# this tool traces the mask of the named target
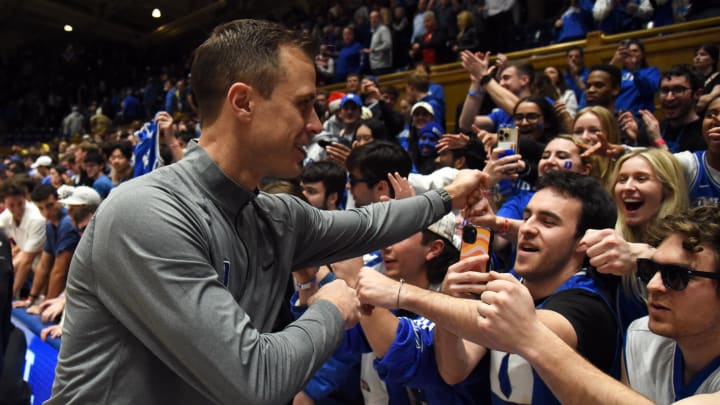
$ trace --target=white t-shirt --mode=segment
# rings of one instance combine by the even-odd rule
[[[32,202],[25,202],[25,211],[21,222],[18,226],[14,220],[11,212],[7,209],[0,213],[0,228],[5,232],[8,237],[13,239],[21,251],[33,253],[40,252],[43,248],[46,238],[46,220],[40,213],[39,209]]]

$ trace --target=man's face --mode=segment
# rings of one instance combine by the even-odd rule
[[[672,76],[669,78],[662,78],[660,86],[660,99],[663,110],[667,119],[672,120],[682,120],[694,111],[697,98],[696,94],[692,90],[688,79],[684,76]]]
[[[305,156],[304,148],[313,136],[321,131],[322,125],[314,109],[315,91],[315,70],[312,62],[299,48],[280,47],[280,64],[285,70],[285,74],[281,75],[279,81],[269,98],[265,99],[256,92],[251,102],[252,114],[249,135],[245,133],[247,146],[258,153],[257,160],[251,164],[261,176],[294,177],[300,175],[301,163]]]
[[[37,172],[40,176],[45,177],[48,175],[49,175],[50,169],[49,167],[45,166],[38,166],[36,170],[37,170]]]
[[[83,167],[87,174],[89,178],[93,179],[97,179],[100,175],[102,171],[102,165],[99,164],[95,162],[84,162]]]
[[[318,94],[315,100],[316,104],[320,106],[324,111],[328,111],[328,102],[327,95],[323,94]]]
[[[577,224],[581,214],[582,205],[579,200],[566,197],[549,188],[544,188],[537,192],[526,206],[523,217],[524,221],[519,230],[517,255],[515,270],[519,275],[532,282],[537,282],[553,277],[563,270],[575,252],[579,240],[575,237]]]
[[[54,195],[50,195],[49,197],[42,201],[35,203],[40,211],[41,215],[48,221],[57,221],[60,217],[61,204],[58,201]]]
[[[707,150],[709,155],[716,156],[720,156],[720,130],[717,129],[720,127],[720,98],[715,98],[708,106],[704,114],[702,125],[703,136],[708,146]]]
[[[92,218],[92,215],[89,215],[83,219],[76,224],[76,228],[77,228],[79,236],[82,237],[88,225]]]
[[[432,131],[426,131],[419,134],[418,144],[418,148],[421,156],[426,157],[433,156],[435,153],[437,143],[439,140],[439,135]]]
[[[361,207],[374,202],[379,202],[381,194],[379,193],[378,188],[377,179],[366,179],[359,170],[355,169],[350,172],[351,177],[348,182],[348,188],[354,200],[357,207]]]
[[[423,108],[417,108],[412,115],[412,124],[415,128],[419,130],[427,124],[433,120],[433,115]]]
[[[318,181],[316,182],[300,182],[303,194],[310,204],[315,207],[320,209],[327,210],[328,208],[326,192],[326,189],[322,181]]]
[[[341,118],[343,123],[347,126],[353,125],[359,122],[361,118],[361,108],[353,102],[346,102],[341,108]]]
[[[435,19],[430,15],[425,15],[423,18],[423,22],[424,26],[428,32],[431,32],[435,30]]]
[[[392,94],[387,92],[383,92],[385,93],[382,93],[382,98],[385,103],[391,107],[391,108],[395,106],[396,100],[397,102],[396,97]]]
[[[380,24],[381,20],[379,11],[372,11],[369,16],[370,23],[373,28],[377,28]]]
[[[568,52],[567,56],[567,60],[569,65],[574,65],[580,67],[584,66],[584,59],[582,54],[580,50],[574,49]]]
[[[517,95],[524,89],[527,84],[527,77],[520,77],[518,70],[514,66],[510,66],[502,71],[499,84],[503,87]]]
[[[454,163],[452,151],[448,149],[438,154],[435,159],[435,163],[437,168],[448,167],[453,167]]]
[[[351,75],[353,76],[348,76],[346,79],[346,92],[348,93],[352,93],[359,94],[360,92],[360,80],[358,76]]]
[[[612,106],[619,90],[613,87],[610,74],[604,71],[597,70],[590,72],[586,81],[586,101],[589,106],[599,105],[608,108]]]
[[[418,232],[407,238],[381,250],[383,260],[385,267],[385,275],[397,280],[401,279],[416,280],[426,271],[426,258],[431,247],[422,245],[422,233]]]
[[[342,33],[343,42],[346,44],[350,44],[353,42],[354,38],[354,32],[349,28],[345,28]]]
[[[24,196],[17,196],[9,195],[4,198],[4,204],[6,209],[12,214],[13,218],[16,222],[20,222],[22,220],[25,210],[25,205],[26,201]]]
[[[684,339],[707,341],[717,340],[718,330],[720,323],[720,297],[717,291],[717,281],[708,278],[698,277],[691,277],[686,288],[680,292],[664,287],[659,271],[653,277],[647,285],[648,297],[649,329],[654,333],[674,339],[682,343]],[[701,245],[702,251],[695,253],[689,252],[682,247],[683,240],[680,235],[673,234],[662,242],[652,258],[658,263],[679,265],[700,271],[715,272],[718,266],[717,253],[711,246]]]

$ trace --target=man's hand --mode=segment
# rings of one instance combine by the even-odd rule
[[[483,172],[489,176],[489,184],[492,186],[496,184],[503,179],[515,179],[518,177],[518,173],[523,171],[525,168],[525,164],[520,154],[513,154],[499,158],[500,153],[506,152],[504,151],[506,150],[497,148],[491,153],[490,157],[486,162]]]
[[[168,113],[164,111],[159,111],[155,116],[155,120],[157,123],[160,133],[164,135],[168,140],[167,136],[168,137],[174,138],[174,134],[175,132],[173,124],[174,122],[173,117]]]
[[[581,240],[579,246],[585,249],[585,253],[590,259],[590,264],[597,269],[599,273],[613,274],[621,276],[636,270],[636,265],[637,253],[633,251],[632,246],[620,236],[612,229],[606,229],[598,230],[588,229]],[[647,250],[652,250],[649,246]]]
[[[496,216],[487,198],[483,198],[471,207],[466,209],[463,214],[466,220],[470,223],[477,226],[483,226],[494,230],[496,227]]]
[[[338,163],[341,167],[346,168],[346,161],[351,151],[351,148],[343,144],[337,142],[333,142],[325,148],[327,153],[327,159]]]
[[[638,132],[638,126],[635,120],[633,115],[631,111],[626,111],[621,114],[618,119],[621,129],[625,132],[628,137],[628,139],[634,141],[632,142],[637,142]]]
[[[647,133],[652,142],[661,138],[660,125],[658,120],[653,113],[648,110],[643,109],[639,111],[642,119],[645,124]]]
[[[308,305],[312,305],[319,300],[325,300],[335,305],[340,312],[345,322],[345,328],[348,329],[354,326],[360,320],[360,303],[355,291],[342,280],[334,280],[320,288],[315,295],[308,300]]]
[[[489,51],[485,53],[481,52],[473,53],[470,51],[466,50],[460,53],[461,65],[470,75],[471,80],[478,82],[482,77],[488,73],[490,55]]]
[[[460,170],[452,183],[444,187],[453,200],[452,205],[454,209],[462,209],[469,205],[473,205],[482,198],[482,190],[490,187],[490,180],[488,175],[478,170],[469,170]]]
[[[543,343],[537,341],[537,337],[542,335],[541,331],[544,327],[537,317],[534,302],[528,290],[512,274],[491,272],[487,274],[489,280],[478,304],[478,325],[486,343],[489,348],[506,352],[522,354],[522,350],[534,345]]]
[[[411,197],[416,195],[415,191],[409,182],[407,178],[402,176],[397,172],[393,173],[388,173],[388,179],[393,188],[395,197],[394,199],[401,199]],[[380,197],[380,201],[388,201],[392,199],[388,196],[384,195]]]
[[[64,296],[45,300],[41,305],[40,303],[41,319],[44,324],[45,323],[57,320],[57,319],[65,308],[65,297]]]
[[[473,271],[474,268],[485,268],[489,259],[488,255],[477,255],[461,260],[455,263],[448,268],[446,275],[441,287],[441,292],[453,296],[461,298],[472,298],[473,295],[480,295],[485,289],[485,284],[488,279],[488,274],[483,272]]]
[[[362,304],[382,307],[389,309],[396,309],[398,304],[398,296],[400,292],[401,283],[384,275],[369,267],[363,267],[358,276],[358,282],[356,287],[358,296]]]
[[[62,330],[61,325],[53,325],[42,329],[40,335],[42,341],[46,341],[48,337],[49,336],[53,338],[58,338],[62,336]]]
[[[439,154],[445,152],[446,150],[461,149],[467,146],[470,140],[469,136],[464,134],[444,134],[438,142],[436,146],[437,152]]]

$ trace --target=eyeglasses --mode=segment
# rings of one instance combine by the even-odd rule
[[[516,122],[521,122],[526,119],[529,122],[534,122],[540,119],[542,115],[537,113],[529,113],[525,114],[514,114],[512,119]]]
[[[378,180],[373,178],[357,178],[352,175],[348,175],[348,180],[352,188],[353,187],[359,183],[365,183],[369,186],[367,187],[371,187],[374,185],[378,182]]]
[[[661,96],[667,96],[671,93],[676,96],[680,95],[690,90],[690,88],[682,86],[675,86],[673,87],[664,87],[660,88],[660,92],[659,90]]]
[[[637,259],[637,269],[636,274],[639,280],[646,286],[657,272],[660,272],[664,287],[677,291],[683,291],[687,286],[691,277],[702,277],[720,280],[720,273],[699,271],[678,265],[670,264],[664,264],[658,263],[650,259]]]

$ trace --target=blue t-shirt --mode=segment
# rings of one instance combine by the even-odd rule
[[[108,195],[113,187],[112,182],[109,177],[105,175],[101,175],[94,181],[92,186],[100,195],[104,200]]]
[[[659,87],[661,76],[659,69],[655,67],[647,67],[634,72],[622,69],[622,79],[620,92],[615,101],[615,107],[617,112],[626,111],[631,111],[634,115],[639,114],[639,109],[645,109],[650,111],[654,111],[654,97]]]
[[[73,252],[78,244],[80,238],[76,228],[72,223],[70,218],[65,209],[61,210],[61,218],[58,226],[56,228],[49,220],[46,224],[46,241],[44,247],[44,251],[50,253],[53,257],[57,257],[61,253],[65,251]]]
[[[503,128],[507,127],[510,128],[514,127],[514,123],[511,115],[506,112],[500,108],[495,108],[488,116],[492,121],[494,125],[494,132],[497,132],[499,128]]]

